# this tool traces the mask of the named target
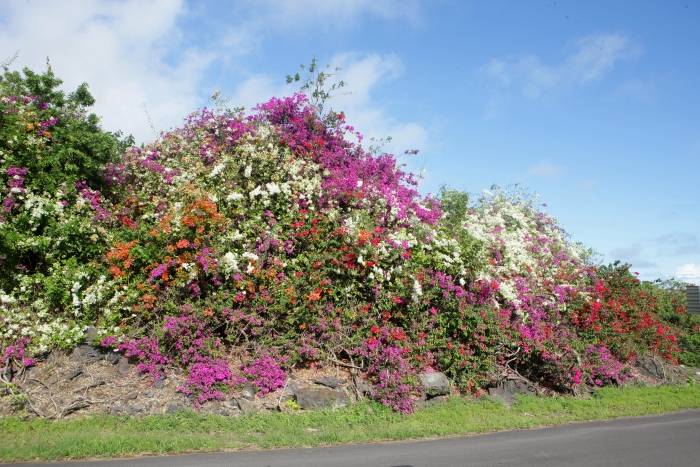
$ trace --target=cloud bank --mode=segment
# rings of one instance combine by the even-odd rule
[[[609,33],[586,36],[575,41],[574,50],[559,63],[547,64],[537,55],[529,54],[514,58],[493,58],[480,68],[480,73],[496,87],[502,89],[515,89],[527,98],[536,99],[542,96],[547,92],[556,89],[582,86],[602,79],[614,69],[619,63],[639,55],[639,49],[630,39],[620,34]]]
[[[176,0],[132,0],[123,2],[74,0],[68,9],[63,2],[32,2],[12,0],[4,2],[0,18],[0,61],[19,53],[13,67],[27,66],[37,70],[45,69],[48,56],[56,75],[64,80],[66,89],[70,90],[86,81],[96,99],[95,112],[102,117],[105,128],[133,134],[140,143],[154,139],[160,131],[179,125],[186,114],[205,104],[212,91],[208,72],[216,63],[236,61],[243,68],[245,58],[260,48],[276,28],[305,27],[302,32],[313,33],[320,23],[335,28],[350,27],[361,18],[370,17],[385,20],[415,21],[419,3],[393,0],[344,0],[332,3],[321,0],[244,1],[229,5],[243,12],[238,22],[207,38],[194,41],[183,22],[197,16],[203,5]],[[419,123],[398,121],[371,100],[371,93],[380,81],[391,81],[402,73],[402,62],[393,55],[337,53],[332,64],[343,67],[342,78],[349,82],[348,93],[338,97],[336,105],[343,108],[357,128],[368,130],[370,136],[394,136],[394,148],[406,149],[425,146],[427,131]],[[232,105],[252,106],[275,95],[289,94],[291,89],[271,76],[258,73],[238,84],[230,101]]]

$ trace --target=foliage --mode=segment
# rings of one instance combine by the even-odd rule
[[[300,83],[299,90],[309,97],[310,102],[318,111],[319,115],[324,115],[324,107],[326,102],[333,97],[335,92],[347,85],[343,80],[337,81],[330,81],[341,69],[337,67],[332,69],[328,64],[323,71],[317,60],[314,56],[308,65],[301,64],[300,67],[301,72],[297,72],[292,75],[287,75],[286,80],[287,84]],[[335,119],[336,114],[331,109],[328,116]]]
[[[421,392],[416,375],[423,371],[444,371],[460,390],[479,394],[507,368],[560,391],[575,391],[582,383],[597,386],[623,383],[637,355],[654,352],[674,362],[692,350],[695,340],[673,291],[640,283],[623,264],[600,267],[528,195],[496,189],[475,202],[456,190],[443,190],[439,198],[420,196],[416,179],[389,154],[369,152],[342,113],[322,113],[327,94],[312,95],[313,102],[300,93],[284,98],[273,98],[245,114],[241,111],[201,109],[188,117],[183,125],[145,146],[127,148],[118,159],[110,152],[122,142],[93,125],[95,145],[61,176],[22,159],[24,149],[13,146],[7,160],[9,210],[2,221],[7,259],[0,314],[5,349],[24,337],[34,353],[79,342],[85,324],[96,324],[104,346],[114,347],[136,362],[140,371],[160,379],[165,365],[181,366],[189,375],[181,389],[197,406],[224,396],[249,380],[264,394],[284,386],[289,368],[333,361],[364,369],[375,399],[399,412],[411,412]],[[82,90],[66,100],[58,93],[44,110],[40,99],[9,98],[17,85],[4,87],[2,117],[49,111],[58,119],[24,140],[45,139],[57,161],[75,149],[74,139],[55,140],[64,121],[76,133],[89,100]],[[36,194],[38,172],[55,191]],[[35,74],[23,79],[12,73],[6,81],[34,86]],[[325,73],[319,87],[307,80],[304,89],[324,89]],[[53,89],[58,82],[48,73],[46,88]]]
[[[101,195],[98,190],[106,186],[103,177],[104,165],[116,159],[130,141],[102,130],[97,117],[87,112],[94,101],[85,83],[68,95],[58,89],[61,83],[49,68],[42,74],[25,69],[23,73],[6,70],[0,77],[0,186],[2,201],[0,216],[0,295],[2,299],[0,321],[0,340],[9,342],[26,337],[32,338],[35,348],[42,350],[58,345],[68,346],[81,336],[82,323],[94,321],[91,307],[101,279],[94,266],[107,246],[104,228],[95,222],[96,208],[101,209]],[[78,291],[83,292],[84,301],[77,298]]]

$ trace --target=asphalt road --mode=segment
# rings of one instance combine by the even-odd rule
[[[505,432],[486,435],[414,442],[385,443],[364,445],[350,445],[331,448],[236,452],[141,458],[101,462],[83,462],[58,464],[96,467],[135,466],[151,467],[170,466],[292,467],[363,466],[393,467],[484,466],[633,466],[637,467],[650,466],[670,467],[675,466],[700,466],[700,411],[696,410],[660,416],[621,419],[540,429]]]

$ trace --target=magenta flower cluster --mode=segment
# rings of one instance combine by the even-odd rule
[[[586,350],[586,355],[589,361],[593,362],[590,372],[590,378],[592,383],[596,386],[602,386],[612,384],[621,384],[628,379],[625,366],[611,354],[610,350],[605,345],[591,345]]]
[[[284,98],[273,98],[257,107],[259,113],[258,118],[264,118],[278,129],[282,142],[295,151],[305,153],[322,166],[328,174],[322,182],[327,203],[343,206],[365,207],[377,197],[384,199],[388,206],[396,211],[395,217],[402,221],[412,213],[426,223],[435,224],[441,215],[439,202],[432,198],[421,199],[416,188],[417,182],[414,175],[400,170],[393,155],[385,154],[375,157],[358,145],[354,146],[346,138],[347,132],[353,132],[353,128],[344,124],[344,114],[338,114],[336,124],[330,127],[320,121],[314,108],[308,104],[307,98],[303,93]],[[389,222],[389,217],[383,220]]]
[[[99,191],[90,189],[86,181],[80,181],[76,183],[76,189],[82,198],[90,204],[95,213],[94,217],[96,221],[103,222],[109,220],[112,216],[108,209],[103,206],[101,193]]]
[[[139,339],[128,340],[118,345],[117,349],[124,353],[125,357],[137,360],[137,369],[140,373],[150,375],[155,381],[160,380],[163,376],[163,367],[168,364],[170,360],[165,356],[161,352],[157,338],[147,337],[143,337]]]
[[[223,359],[215,359],[208,357],[203,357],[188,367],[188,377],[185,385],[178,387],[178,391],[194,398],[194,405],[198,407],[210,400],[220,400],[224,399],[227,389],[243,382],[242,378],[233,375],[227,361]]]
[[[36,359],[29,357],[26,348],[30,341],[29,337],[24,337],[19,339],[13,344],[7,346],[2,354],[0,354],[0,366],[7,369],[13,362],[17,362],[21,367],[25,368],[33,366],[36,364]]]
[[[281,368],[280,363],[270,355],[266,355],[255,360],[249,364],[241,367],[242,374],[257,387],[260,395],[264,395],[268,393],[276,390],[284,386],[286,382],[287,376],[286,372]]]
[[[11,212],[16,205],[16,195],[26,192],[25,185],[25,179],[28,173],[28,169],[24,167],[11,166],[6,169],[6,173],[8,177],[7,187],[9,192],[2,202],[3,210],[6,212]]]
[[[414,409],[414,395],[417,391],[415,366],[411,364],[409,349],[401,345],[401,341],[404,337],[403,331],[397,328],[391,330],[385,327],[381,329],[373,329],[376,335],[371,336],[363,342],[361,347],[357,350],[358,354],[364,356],[369,363],[365,373],[372,386],[372,397],[381,403],[401,413],[411,413]]]

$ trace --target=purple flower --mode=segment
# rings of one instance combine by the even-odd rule
[[[288,375],[282,369],[277,361],[271,356],[267,355],[253,361],[251,364],[243,366],[241,369],[244,375],[258,387],[260,395],[264,395],[284,386]]]
[[[168,268],[168,264],[159,264],[154,268],[153,268],[149,276],[149,282],[151,282],[159,278],[166,272]]]

